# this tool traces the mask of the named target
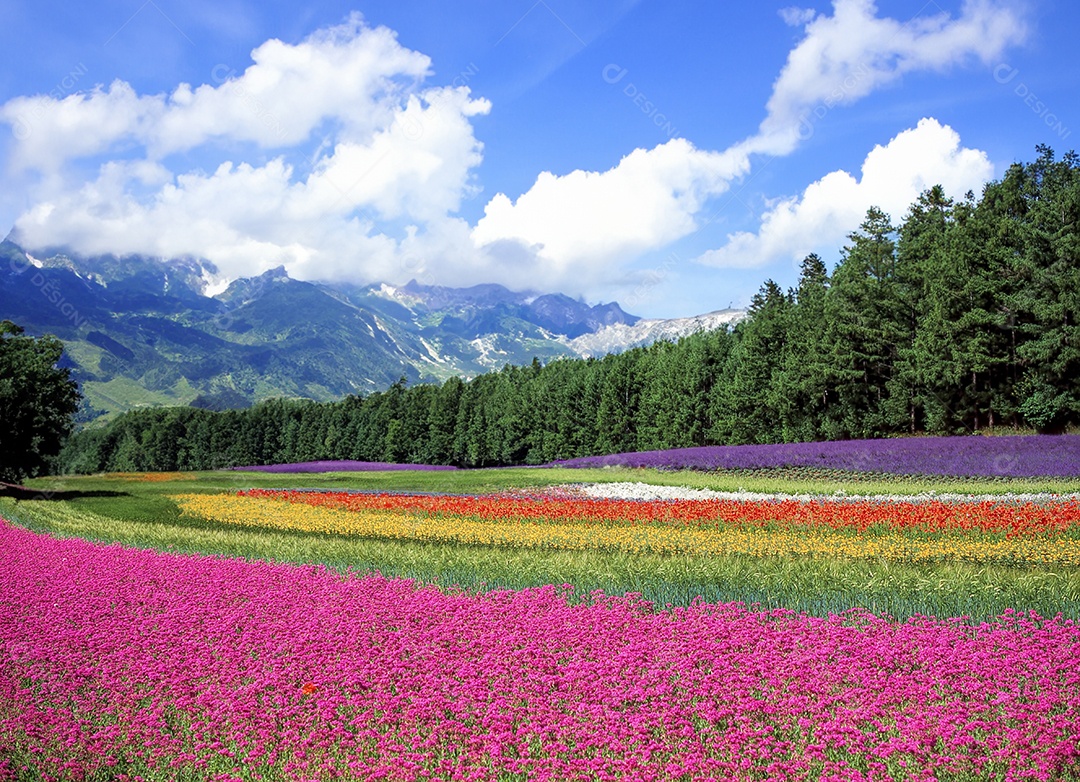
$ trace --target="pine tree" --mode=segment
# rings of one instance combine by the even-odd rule
[[[874,437],[887,431],[884,410],[888,382],[893,372],[899,335],[902,331],[895,319],[897,291],[894,284],[895,256],[894,229],[887,214],[871,206],[859,230],[849,235],[850,245],[844,248],[840,262],[832,275],[831,285],[825,300],[828,371],[826,377],[833,395],[825,415],[824,432],[829,439]]]
[[[911,434],[926,428],[926,407],[937,408],[938,399],[927,400],[927,387],[922,383],[921,368],[925,362],[920,352],[918,337],[922,325],[930,315],[930,310],[940,299],[931,289],[954,281],[955,267],[947,251],[954,204],[939,184],[921,194],[911,207],[898,229],[897,258],[893,284],[894,291],[892,320],[895,324],[896,347],[891,375],[886,384],[888,393],[883,410],[886,427],[894,431],[906,431]],[[949,296],[949,291],[936,291]]]
[[[717,441],[729,443],[762,443],[777,442],[783,437],[782,410],[786,405],[782,401],[782,378],[793,302],[771,278],[752,299],[746,319],[735,328],[735,343],[728,358],[724,372],[728,382],[715,388],[712,402],[714,423],[711,437]]]
[[[602,453],[617,453],[635,450],[637,443],[636,426],[641,389],[641,379],[638,369],[638,363],[644,351],[638,348],[621,354],[609,355],[598,363],[600,391],[599,404],[595,412],[598,451]]]
[[[1022,242],[1017,251],[1021,259],[1023,287],[1013,296],[1020,324],[1021,340],[1016,352],[1023,369],[1022,380],[1018,388],[1019,409],[1030,424],[1041,430],[1057,429],[1072,421],[1080,420],[1080,239],[1076,236],[1080,213],[1080,160],[1074,152],[1057,161],[1050,147],[1041,144],[1037,160],[1024,168],[1021,189],[1024,203],[1019,234]]]
[[[825,300],[829,285],[829,278],[825,264],[817,254],[811,253],[801,263],[798,287],[790,296],[794,303],[791,311],[786,349],[778,379],[777,397],[782,425],[782,440],[787,441],[813,441],[821,436],[820,422],[829,403],[827,348],[824,338],[826,327]]]

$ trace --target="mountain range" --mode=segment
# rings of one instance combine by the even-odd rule
[[[284,267],[232,281],[225,289],[209,296],[217,270],[208,260],[105,255],[88,257],[60,250],[29,253],[9,238],[0,245],[0,318],[16,322],[32,334],[53,333],[66,343],[65,359],[85,396],[83,421],[145,405],[190,404],[214,408],[239,407],[276,395],[324,400],[383,389],[404,376],[409,383],[438,381],[454,375],[468,377],[504,366],[560,357],[597,356],[732,323],[743,315],[742,310],[722,310],[693,318],[648,321],[627,313],[616,303],[591,305],[558,293],[515,292],[495,283],[462,288],[421,285],[414,280],[403,286],[298,281],[289,277]]]

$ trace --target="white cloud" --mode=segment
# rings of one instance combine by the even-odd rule
[[[708,265],[728,267],[754,267],[785,260],[798,261],[811,252],[828,253],[842,245],[847,234],[860,224],[870,206],[879,206],[897,222],[922,192],[937,184],[942,185],[949,196],[961,196],[969,190],[977,191],[992,177],[993,167],[983,151],[962,147],[959,135],[950,127],[932,119],[921,119],[916,128],[903,131],[884,146],[876,146],[866,157],[858,180],[847,171],[834,171],[808,186],[800,197],[783,200],[772,206],[763,218],[758,233],[744,232],[729,235],[727,244],[696,259]]]
[[[111,162],[103,165],[97,178],[72,191],[55,191],[17,219],[15,227],[19,240],[29,247],[67,245],[85,253],[141,253],[164,257],[201,256],[213,260],[227,276],[251,275],[282,263],[300,277],[373,279],[396,272],[397,239],[381,234],[378,219],[404,219],[431,226],[447,219],[469,188],[468,177],[480,160],[481,145],[475,138],[468,118],[489,109],[486,101],[472,99],[465,88],[436,88],[413,96],[388,119],[388,123],[365,144],[342,141],[303,179],[280,157],[260,166],[224,161],[211,174],[196,171],[175,175],[151,161]]]
[[[480,164],[482,146],[473,136],[470,117],[489,111],[489,102],[472,99],[465,88],[442,88],[411,96],[405,105],[369,143],[341,142],[318,166],[305,185],[304,207],[323,212],[346,212],[361,207],[372,207],[384,220],[405,217],[426,222],[456,210],[467,191],[469,171]]]
[[[675,139],[649,150],[638,149],[623,158],[618,165],[604,172],[574,171],[561,177],[544,171],[531,188],[514,202],[500,192],[488,204],[472,235],[480,246],[513,240],[534,249],[549,275],[589,275],[593,269],[678,239],[696,229],[694,217],[709,196],[725,191],[730,181],[749,170],[746,155],[698,150],[685,139]]]
[[[795,7],[787,7],[780,9],[779,14],[787,26],[798,27],[804,26],[815,18],[817,14],[813,9],[802,9]]]
[[[749,173],[752,154],[789,155],[812,128],[805,123],[806,112],[816,106],[851,103],[910,71],[945,68],[973,57],[987,61],[1024,36],[1024,25],[1010,6],[993,0],[966,0],[957,19],[944,14],[919,17],[907,23],[877,16],[872,0],[835,0],[832,17],[790,7],[780,12],[788,24],[805,25],[805,36],[792,52],[775,83],[759,133],[720,152],[699,149],[678,138],[649,150],[634,150],[615,167],[603,172],[577,170],[560,177],[546,171],[515,201],[501,192],[491,199],[473,234],[477,243],[497,253],[497,245],[534,258],[538,274],[566,285],[583,285],[610,275],[619,262],[661,247],[696,230],[698,214],[709,198],[726,192],[732,180]],[[725,249],[714,256],[731,265],[736,254]],[[831,179],[825,187],[840,186]]]
[[[84,253],[133,253],[210,258],[229,276],[249,275],[283,263],[296,277],[396,281],[411,277],[446,284],[488,281],[586,294],[625,278],[629,263],[696,230],[707,203],[749,172],[754,153],[789,154],[800,140],[792,128],[815,106],[849,103],[917,69],[941,69],[971,58],[989,59],[1023,35],[1023,25],[1004,0],[968,0],[958,17],[926,16],[906,24],[878,17],[870,0],[835,0],[832,16],[790,8],[781,13],[783,20],[806,29],[775,83],[759,133],[722,151],[704,150],[679,137],[652,149],[635,149],[608,171],[543,172],[519,197],[496,193],[475,227],[454,216],[463,200],[479,190],[474,178],[484,149],[474,132],[473,118],[492,108],[466,88],[429,87],[430,58],[401,46],[392,30],[366,27],[358,14],[295,45],[272,39],[256,48],[246,70],[215,67],[200,86],[180,84],[166,94],[140,95],[125,81],[66,96],[20,96],[0,106],[0,119],[13,127],[9,164],[35,183],[29,193],[33,206],[16,219],[17,236],[31,249],[63,245]],[[758,252],[782,254],[797,230],[784,224],[851,228],[851,221],[808,190],[801,199],[778,204],[758,234],[738,235],[711,260],[732,265],[751,254],[733,252],[742,243]],[[840,171],[813,186],[851,204],[872,193],[865,183],[877,181],[865,165],[862,184]],[[198,160],[206,169],[169,170],[176,159]],[[291,163],[316,147],[309,167]],[[247,161],[237,155],[253,147],[259,152]]]
[[[16,97],[0,106],[0,120],[12,125],[15,142],[10,161],[14,169],[39,169],[49,171],[60,167],[66,160],[97,154],[118,140],[142,132],[148,118],[159,101],[138,96],[130,85],[117,80],[107,90],[97,86],[90,93],[76,93],[60,99],[42,95]]]
[[[207,73],[208,82],[195,88],[183,82],[168,95],[139,95],[124,81],[59,98],[46,95],[17,97],[0,106],[0,120],[20,127],[12,163],[21,168],[53,169],[72,159],[104,153],[123,143],[145,146],[150,157],[159,158],[170,153],[192,149],[215,139],[251,142],[263,148],[285,148],[306,141],[314,129],[327,120],[338,122],[346,138],[365,140],[387,124],[398,104],[431,70],[428,56],[401,47],[391,29],[366,27],[357,13],[342,25],[318,32],[295,46],[276,40],[266,41],[251,53],[253,64],[240,74],[222,63]]]
[[[14,163],[40,171],[35,205],[15,219],[16,237],[29,248],[66,246],[83,253],[137,253],[165,257],[201,256],[213,260],[227,277],[255,274],[282,263],[299,278],[400,278],[402,247],[453,233],[443,226],[474,187],[471,178],[482,157],[482,145],[474,136],[471,118],[490,111],[490,102],[472,97],[467,87],[421,87],[419,82],[429,70],[429,58],[400,46],[391,30],[366,28],[355,14],[346,24],[314,34],[295,47],[271,40],[252,52],[254,63],[241,74],[214,73],[219,85],[179,86],[168,96],[140,96],[125,82],[53,102],[51,98],[19,98],[0,108],[0,117],[9,119],[31,101],[39,107],[29,134],[16,140]],[[257,163],[221,158],[218,141],[234,150],[236,141],[291,152],[316,129],[325,136],[308,168],[294,168],[284,156]],[[171,171],[161,163],[164,154],[198,147],[202,159],[217,161],[207,170]],[[104,153],[107,160],[88,181],[64,173],[62,161]],[[107,156],[116,142],[146,157],[108,161]]]
[[[913,71],[941,70],[975,59],[991,65],[1007,47],[1025,40],[1026,24],[1014,4],[1004,0],[966,0],[956,19],[947,14],[919,15],[904,24],[896,19],[878,17],[874,0],[834,0],[834,14],[827,16],[787,9],[783,13],[787,23],[804,22],[806,35],[792,51],[774,86],[758,135],[747,142],[751,151],[780,155],[787,154],[812,133],[815,119],[837,106],[850,104]]]

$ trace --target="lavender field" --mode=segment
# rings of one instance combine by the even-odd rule
[[[1071,478],[1080,477],[1080,435],[1033,435],[1029,436],[1008,436],[930,437],[757,445],[722,446],[639,452],[579,458],[554,462],[557,466],[576,468],[614,466],[641,468],[711,470],[748,470],[778,468],[809,468],[904,475],[930,475],[956,477],[1012,478],[1051,477]]]

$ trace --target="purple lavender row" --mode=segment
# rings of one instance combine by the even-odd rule
[[[353,461],[315,461],[309,462],[254,466],[235,467],[230,469],[242,471],[254,471],[270,473],[312,473],[352,471],[356,472],[402,470],[418,470],[423,471],[446,470],[455,470],[457,467],[449,466]]]
[[[761,445],[720,446],[640,452],[580,458],[554,462],[553,466],[576,467],[612,466],[715,470],[778,468],[814,468],[913,475],[917,474],[962,477],[1080,477],[1080,435],[1032,435],[1028,436],[1004,436],[932,437]]]

